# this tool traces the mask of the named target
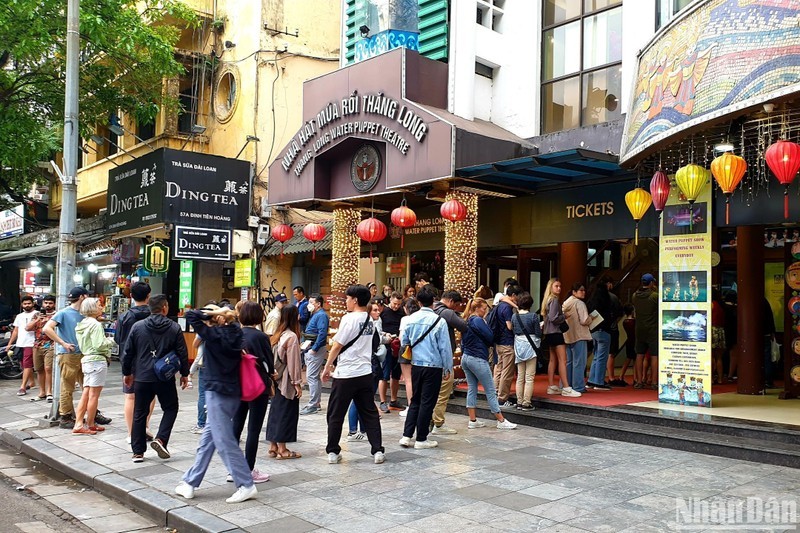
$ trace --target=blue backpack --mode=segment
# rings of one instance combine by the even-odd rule
[[[501,304],[499,304],[491,308],[488,315],[486,320],[487,324],[493,333],[493,344],[496,344],[500,342],[503,330],[506,326],[500,319],[498,315],[498,309]]]

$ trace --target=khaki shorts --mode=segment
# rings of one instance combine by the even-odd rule
[[[34,368],[36,372],[40,372],[45,369],[52,369],[54,358],[54,351],[53,347],[48,348],[34,347],[33,354]]]

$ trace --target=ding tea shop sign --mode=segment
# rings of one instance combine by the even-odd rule
[[[169,248],[159,241],[154,241],[154,242],[145,246],[145,253],[143,265],[145,270],[153,274],[160,273],[167,273],[169,266]]]

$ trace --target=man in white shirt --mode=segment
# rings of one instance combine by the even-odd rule
[[[281,293],[274,297],[275,306],[268,314],[265,321],[264,332],[266,335],[271,336],[275,333],[280,322],[281,309],[285,306],[288,300],[286,294]]]
[[[33,321],[36,314],[34,307],[34,301],[31,296],[27,295],[21,299],[22,313],[18,314],[13,323],[14,329],[11,335],[8,346],[8,353],[12,352],[11,346],[16,345],[16,355],[21,358],[23,373],[21,386],[17,394],[19,396],[27,395],[27,386],[29,381],[33,381],[33,371],[34,367],[33,356],[33,349],[36,339],[35,332],[27,329],[28,324]]]
[[[385,459],[379,415],[374,400],[374,387],[372,371],[372,347],[374,331],[373,322],[367,310],[370,300],[370,291],[363,285],[349,286],[346,292],[346,306],[348,313],[342,317],[322,375],[323,382],[333,377],[327,412],[328,436],[326,449],[330,465],[341,462],[341,448],[339,444],[345,415],[352,400],[355,404],[359,418],[370,443],[375,464],[383,463]],[[335,368],[332,362],[338,359],[338,364]]]

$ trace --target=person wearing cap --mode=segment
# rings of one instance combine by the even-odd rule
[[[633,295],[631,301],[635,309],[636,319],[635,335],[636,339],[636,359],[634,369],[634,388],[640,389],[645,387],[645,375],[644,363],[645,355],[649,353],[651,358],[650,363],[654,369],[656,383],[658,379],[658,311],[659,297],[657,288],[656,279],[652,274],[646,273],[641,278],[642,286]]]
[[[288,299],[285,293],[279,293],[274,299],[275,305],[267,315],[264,327],[264,333],[269,336],[272,336],[277,330],[280,321],[281,309],[285,306],[288,301]]]
[[[79,348],[76,333],[76,327],[84,318],[80,311],[81,304],[89,293],[82,287],[78,286],[71,289],[67,297],[69,305],[55,314],[45,325],[42,330],[55,344],[55,351],[61,377],[59,403],[60,427],[64,429],[73,429],[75,425],[75,414],[73,398],[76,383],[83,383],[83,376],[81,362],[82,355]]]

